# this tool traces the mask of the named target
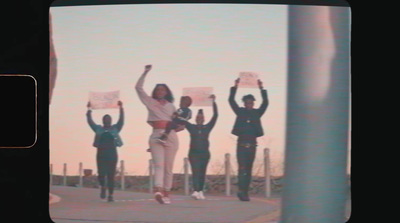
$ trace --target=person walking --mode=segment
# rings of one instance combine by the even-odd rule
[[[186,123],[186,128],[190,134],[190,147],[188,156],[192,171],[193,177],[192,176],[194,193],[190,196],[197,200],[199,199],[203,200],[205,199],[204,192],[203,193],[204,187],[207,167],[210,159],[209,142],[209,135],[215,124],[218,117],[218,112],[217,105],[215,101],[215,95],[211,95],[213,102],[213,116],[207,124],[203,124],[204,122],[204,114],[202,109],[199,110],[196,119],[196,124]]]
[[[144,91],[143,86],[148,72],[152,69],[152,65],[146,65],[145,70],[138,80],[135,87],[137,93],[142,103],[146,106],[148,113],[147,123],[153,128],[152,133],[149,138],[149,143],[151,155],[154,163],[155,175],[154,189],[155,193],[154,196],[156,201],[157,201],[161,204],[170,204],[171,200],[169,196],[169,193],[172,187],[173,179],[173,167],[174,161],[179,145],[178,138],[176,132],[183,130],[183,127],[179,127],[170,132],[164,143],[159,143],[158,140],[163,135],[168,124],[172,121],[172,117],[176,109],[173,103],[174,99],[171,91],[166,84],[157,84],[153,90],[151,97]]]
[[[99,125],[94,122],[92,118],[92,114],[91,105],[89,101],[87,105],[88,109],[86,114],[88,123],[91,128],[95,133],[95,137],[94,139],[93,146],[97,148],[97,152],[96,159],[98,171],[98,180],[101,187],[100,193],[100,197],[105,200],[106,196],[106,191],[108,186],[108,193],[107,202],[113,202],[114,182],[115,175],[118,158],[117,147],[121,147],[123,143],[119,133],[122,129],[124,122],[124,112],[123,105],[121,101],[118,102],[119,108],[119,119],[116,124],[112,125],[112,120],[111,116],[107,114],[102,117],[103,125]],[[107,188],[106,186],[106,178],[107,179]]]
[[[231,133],[237,136],[237,148],[238,174],[238,191],[237,195],[240,201],[250,201],[248,193],[252,175],[252,168],[256,153],[257,141],[257,137],[263,136],[264,134],[260,119],[267,109],[269,103],[267,94],[267,90],[263,89],[262,82],[258,79],[258,86],[261,92],[262,102],[259,108],[254,108],[255,97],[250,94],[243,96],[242,100],[244,107],[239,107],[235,100],[235,97],[240,79],[239,78],[235,80],[235,85],[230,88],[229,103],[232,109],[236,115],[236,119]]]

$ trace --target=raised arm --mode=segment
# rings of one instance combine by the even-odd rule
[[[261,91],[262,101],[262,102],[259,108],[258,107],[258,111],[261,117],[264,114],[268,106],[269,102],[267,94],[267,90],[263,89],[262,81],[258,80],[259,87]]]
[[[213,115],[211,119],[207,124],[207,125],[210,129],[211,130],[215,125],[216,121],[218,117],[218,112],[217,105],[215,101],[215,95],[210,96],[213,98]]]
[[[91,112],[92,114],[92,110],[90,108],[90,103],[89,101],[87,105],[88,109],[88,110],[86,114],[87,120],[87,121],[89,125],[93,131],[96,131],[97,125],[93,120],[92,117]]]
[[[116,122],[116,126],[118,130],[118,131],[122,131],[121,130],[124,124],[124,110],[122,101],[119,101],[118,104],[120,108],[119,107],[120,112],[119,119],[117,123]]]
[[[239,107],[235,100],[235,97],[238,86],[239,80],[239,78],[235,80],[235,84],[234,86],[230,88],[229,103],[232,109],[235,113],[236,114],[238,113]]]
[[[185,129],[186,127],[186,129],[190,134],[194,131],[194,127],[195,125],[187,121],[184,123],[186,123],[184,127]]]
[[[144,72],[140,77],[137,82],[135,88],[137,92],[139,97],[143,104],[148,105],[153,99],[144,91],[143,87],[146,75],[151,70],[152,66],[151,65],[147,65],[145,66],[145,70]]]

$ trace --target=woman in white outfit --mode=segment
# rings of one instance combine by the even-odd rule
[[[146,107],[148,111],[148,116],[147,123],[151,125],[153,129],[152,133],[149,139],[149,144],[152,157],[154,163],[155,175],[154,192],[155,190],[155,199],[161,204],[170,204],[169,191],[171,190],[173,178],[173,165],[175,157],[179,144],[176,132],[184,129],[183,125],[177,130],[171,131],[165,143],[158,143],[158,139],[165,130],[168,123],[172,120],[172,116],[176,109],[173,103],[173,95],[167,85],[163,84],[157,84],[154,89],[150,97],[144,90],[143,87],[146,75],[151,70],[152,66],[146,64],[144,73],[140,77],[135,87],[139,97],[142,102]]]

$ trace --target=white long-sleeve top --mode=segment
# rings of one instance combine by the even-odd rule
[[[164,105],[160,103],[155,99],[151,97],[145,92],[143,88],[145,77],[147,75],[142,75],[137,82],[135,88],[141,101],[146,107],[148,111],[148,116],[147,121],[159,121],[161,120],[166,121],[170,121],[172,120],[172,116],[176,109],[173,103],[168,102],[164,104]]]

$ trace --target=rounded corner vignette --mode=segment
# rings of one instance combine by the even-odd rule
[[[27,78],[31,79],[34,86],[34,125],[33,123],[34,129],[34,133],[33,135],[29,134],[26,138],[28,139],[25,141],[30,143],[22,143],[21,145],[17,145],[15,140],[11,143],[9,143],[3,144],[3,140],[0,141],[0,149],[28,149],[33,147],[36,145],[38,137],[37,136],[37,92],[38,82],[34,75],[30,74],[0,74],[0,78],[5,77],[10,78],[14,77],[23,78]],[[12,137],[15,138],[21,138],[19,137]],[[31,96],[30,94],[29,97]]]

